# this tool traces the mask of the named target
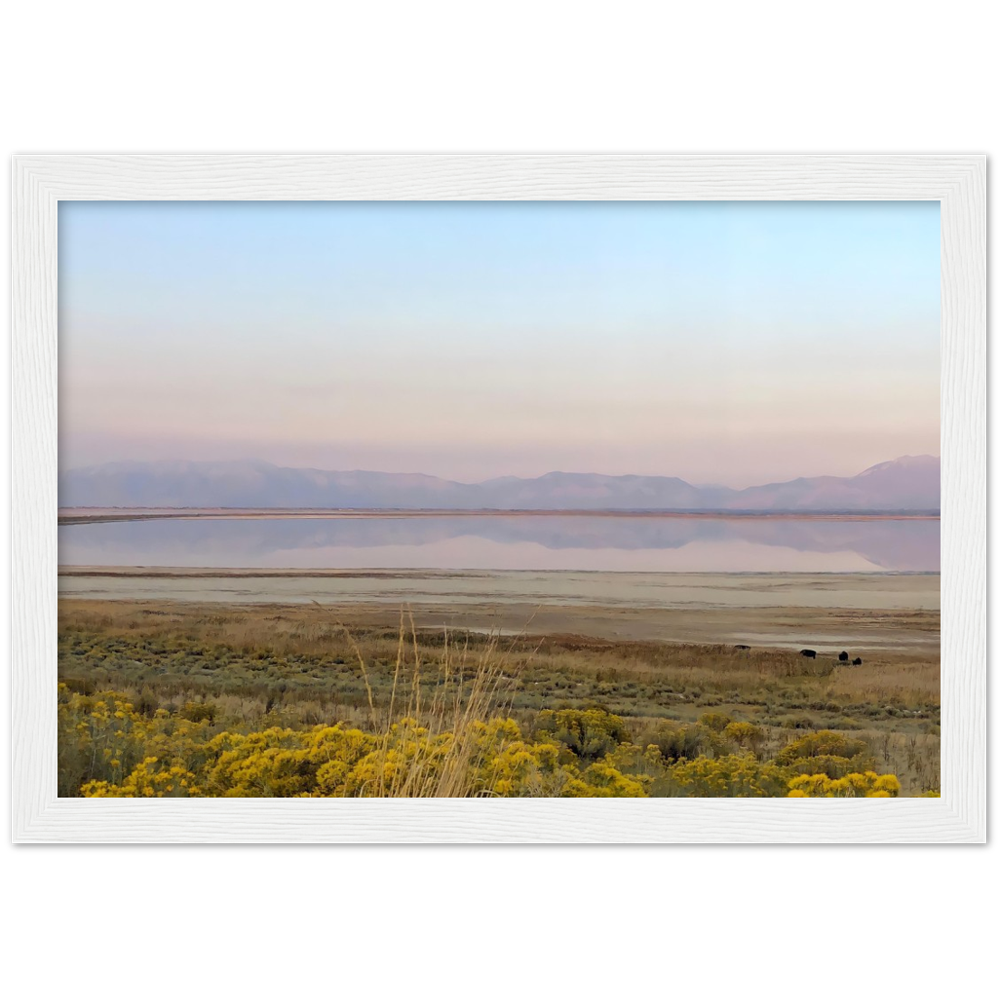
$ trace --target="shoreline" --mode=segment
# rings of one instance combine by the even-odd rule
[[[797,573],[665,573],[544,571],[452,571],[346,570],[299,571],[123,568],[78,568],[62,573],[57,581],[60,603],[108,601],[118,604],[232,606],[320,606],[336,616],[361,617],[387,625],[398,618],[401,606],[411,608],[420,624],[478,629],[498,627],[521,630],[529,620],[532,634],[574,634],[611,639],[634,639],[678,643],[694,642],[819,647],[844,643],[870,650],[889,647],[929,650],[938,646],[940,635],[940,574],[880,573],[821,574]]]
[[[832,520],[855,521],[890,520],[940,520],[940,512],[920,511],[911,512],[819,511],[726,511],[639,510],[521,509],[373,509],[267,508],[59,508],[58,519],[59,526],[165,519],[196,520],[221,519],[237,520],[300,519],[368,519],[470,517],[580,517],[733,520]]]
[[[376,578],[402,579],[441,578],[486,578],[523,575],[643,577],[669,578],[728,577],[800,578],[804,580],[819,577],[940,577],[940,571],[921,570],[795,571],[707,571],[703,570],[679,571],[576,569],[506,569],[391,567],[319,568],[273,567],[226,567],[58,565],[56,575],[70,577],[208,578],[335,578],[353,579]]]
[[[243,577],[264,579],[290,577],[358,579],[377,577],[392,579],[421,579],[539,575],[554,576],[679,577],[688,579],[696,577],[788,577],[805,580],[815,577],[848,577],[941,576],[940,570],[895,569],[877,570],[643,570],[621,569],[497,569],[479,568],[429,569],[419,566],[358,566],[347,569],[300,569],[294,566],[125,566],[67,565],[57,567],[58,576],[171,577],[213,578],[222,579]]]

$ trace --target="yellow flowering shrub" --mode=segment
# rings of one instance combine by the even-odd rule
[[[489,793],[501,796],[537,796],[552,795],[554,786],[565,784],[558,780],[561,772],[558,760],[558,749],[551,744],[538,747],[522,742],[516,742],[506,746],[496,755],[481,766],[476,788],[482,793]]]
[[[343,729],[339,726],[319,726],[304,731],[276,728],[245,734],[225,732],[213,738],[206,747],[213,759],[206,767],[206,786],[210,794],[228,797],[285,797],[317,794],[320,790],[327,795],[343,794],[343,784],[347,776],[375,747],[375,737],[356,729]]]
[[[193,773],[178,765],[162,766],[156,757],[149,757],[136,766],[119,786],[102,781],[93,781],[85,784],[80,791],[84,797],[197,797],[203,794]]]
[[[91,697],[70,692],[65,685],[59,684],[58,718],[59,794],[74,794],[84,782],[96,780],[111,782],[122,780],[146,755],[146,742],[149,735],[149,724],[120,693],[104,692]]]
[[[761,727],[748,722],[729,722],[722,730],[723,737],[744,749],[757,754],[767,738],[765,732]]]
[[[788,797],[897,797],[901,787],[898,778],[893,774],[881,775],[871,771],[860,773],[851,773],[839,778],[831,778],[824,774],[800,775],[791,779],[788,784]]]
[[[651,744],[645,747],[631,743],[623,743],[604,756],[603,763],[611,766],[630,778],[639,782],[647,790],[655,779],[662,777],[669,762],[665,760],[659,745]]]
[[[626,776],[608,764],[598,761],[588,766],[582,773],[570,774],[561,795],[567,797],[644,797],[646,792],[642,783],[634,778]]]
[[[682,760],[670,767],[665,778],[659,785],[658,793],[668,795],[686,797],[748,797],[781,796],[786,794],[788,774],[785,769],[773,763],[760,761],[751,753],[725,755],[717,758],[699,757],[692,760]]]
[[[412,718],[404,718],[399,723],[393,724],[383,738],[372,737],[373,742],[371,750],[346,772],[342,784],[331,792],[328,780],[324,794],[353,796],[418,795],[435,786],[453,747],[454,738],[451,733],[435,734]]]
[[[691,796],[894,797],[901,791],[898,778],[852,765],[863,757],[862,742],[828,732],[809,734],[786,746],[775,761],[761,761],[757,755],[764,731],[749,723],[726,721],[722,728],[662,722],[646,747],[629,741],[623,720],[599,708],[539,712],[532,740],[512,718],[458,719],[450,731],[407,716],[376,733],[341,724],[296,729],[274,726],[258,731],[220,730],[215,711],[201,708],[203,702],[187,702],[176,712],[158,709],[144,715],[120,692],[109,691],[86,697],[59,686],[60,794],[93,797],[342,797],[405,796],[596,797]],[[687,747],[698,752],[678,757]]]
[[[702,714],[698,720],[699,724],[712,731],[721,733],[733,721],[728,714],[717,712],[708,712]]]

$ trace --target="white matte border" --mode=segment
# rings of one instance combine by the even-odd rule
[[[702,842],[838,842],[981,843],[986,839],[987,665],[986,570],[987,550],[986,359],[986,159],[980,155],[113,155],[17,156],[12,161],[12,822],[14,842],[362,842]],[[57,557],[57,207],[60,200],[940,200],[942,238],[941,388],[942,392],[942,795],[941,799],[352,800],[155,800],[58,799],[56,793]]]

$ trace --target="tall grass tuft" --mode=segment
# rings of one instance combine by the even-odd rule
[[[445,628],[439,678],[429,689],[421,671],[422,657],[412,610],[401,611],[397,652],[388,705],[377,704],[369,677],[369,666],[357,642],[347,629],[343,630],[356,658],[364,680],[373,731],[377,740],[375,776],[364,788],[364,797],[461,797],[490,795],[496,778],[488,764],[502,747],[502,734],[490,734],[489,723],[508,719],[517,671],[509,646],[503,648],[499,629],[490,631],[486,644],[470,654],[468,638],[456,646]]]

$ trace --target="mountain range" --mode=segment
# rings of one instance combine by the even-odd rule
[[[503,510],[840,511],[938,511],[940,504],[940,458],[925,455],[903,457],[875,465],[852,477],[818,476],[738,489],[721,486],[695,486],[677,477],[553,472],[535,478],[503,477],[469,485],[428,475],[358,471],[344,472],[282,467],[257,461],[207,462],[117,462],[64,471],[59,478],[60,507],[224,507]]]

